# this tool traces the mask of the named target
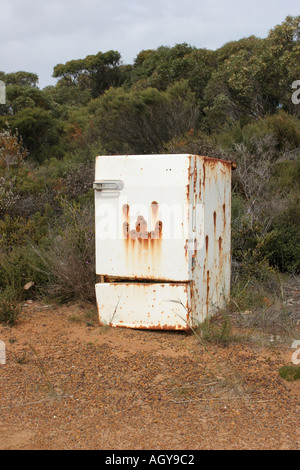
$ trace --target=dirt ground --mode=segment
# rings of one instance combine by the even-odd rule
[[[195,335],[180,332],[136,330],[121,328],[100,327],[97,321],[89,319],[86,308],[78,305],[60,307],[33,302],[24,305],[21,317],[13,327],[0,326],[0,339],[6,343],[6,364],[0,365],[0,450],[77,450],[128,450],[281,449],[297,450],[300,446],[300,382],[287,382],[279,377],[278,368],[291,362],[291,344],[282,342],[279,338],[262,338],[253,331],[237,332],[244,337],[226,345],[207,343],[203,345]]]

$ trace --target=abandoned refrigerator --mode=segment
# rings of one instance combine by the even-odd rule
[[[96,162],[94,189],[95,193],[96,263],[97,282],[95,287],[100,324],[116,327],[182,330],[189,330],[226,305],[230,295],[231,250],[230,245],[231,195],[231,180],[232,162],[195,155],[182,154],[168,155],[137,155],[97,156]]]

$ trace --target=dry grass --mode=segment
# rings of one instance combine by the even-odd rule
[[[93,208],[86,206],[82,209],[79,205],[65,203],[64,212],[60,222],[59,232],[55,231],[49,235],[50,245],[46,248],[41,249],[35,248],[35,250],[43,261],[49,280],[46,287],[45,294],[61,302],[75,300],[91,302],[95,302],[95,284],[96,280],[95,269],[95,249],[94,226],[94,217]]]

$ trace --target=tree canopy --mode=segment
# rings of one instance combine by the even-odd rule
[[[121,75],[120,70],[120,64],[121,56],[119,52],[112,50],[104,53],[99,52],[95,55],[88,55],[87,58],[68,61],[64,64],[59,64],[54,67],[53,73],[53,77],[58,78],[62,78],[70,80],[70,83],[74,85],[78,85],[82,88],[91,88],[93,98],[101,94],[108,88],[111,86],[116,86],[120,84]]]
[[[124,150],[150,152],[162,150],[167,142],[191,130],[211,135],[222,131],[225,126],[245,125],[283,111],[299,119],[300,113],[299,107],[292,100],[292,85],[300,76],[300,16],[288,16],[282,23],[272,28],[266,38],[251,36],[228,42],[214,51],[193,46],[185,43],[143,50],[138,53],[132,64],[123,65],[120,52],[112,50],[101,52],[54,66],[53,77],[57,78],[57,83],[42,90],[38,89],[38,76],[33,73],[21,71],[14,73],[0,72],[0,79],[6,83],[7,105],[0,105],[0,126],[5,127],[7,121],[12,126],[22,126],[24,143],[35,156],[35,143],[39,142],[44,128],[43,148],[47,148],[51,155],[54,148],[62,155],[79,143],[78,136],[88,136],[88,146],[100,145],[103,150],[119,151]],[[36,128],[32,135],[27,131]],[[35,141],[35,131],[40,136]]]

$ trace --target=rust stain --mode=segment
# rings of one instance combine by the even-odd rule
[[[213,213],[214,227],[214,234],[216,234],[216,217],[217,215],[215,210]]]
[[[194,176],[194,194],[197,195],[196,187],[197,179],[197,169],[196,160],[195,158],[194,165],[194,174],[193,172]]]
[[[222,248],[222,237],[220,236],[218,240],[219,246],[219,251],[221,254]]]
[[[138,241],[140,242],[143,240],[148,240],[149,236],[149,234],[147,230],[147,223],[143,216],[138,216],[135,225],[135,229],[137,236]]]
[[[155,222],[157,221],[158,211],[158,203],[155,201],[154,200],[151,204],[151,219]]]
[[[122,208],[123,215],[127,222],[129,221],[129,206],[128,204],[124,204]]]
[[[130,230],[129,219],[129,206],[124,204],[123,209],[123,213],[126,220],[123,224],[123,232],[126,240],[130,239],[133,240],[160,240],[162,237],[162,231],[163,223],[159,220],[155,222],[154,230],[148,232],[147,226],[147,222],[143,216],[138,216],[135,225],[135,229]],[[154,206],[154,203],[152,203],[151,207],[154,208],[154,215],[158,209],[158,205],[156,202],[157,207]]]
[[[158,220],[158,212],[159,206],[157,202],[153,201],[151,204],[151,220],[150,222],[152,230],[148,228],[148,224],[146,220],[142,215],[138,215],[134,225],[134,228],[130,229],[130,225],[129,214],[130,208],[128,204],[125,204],[122,209],[123,215],[123,231],[127,262],[136,264],[136,262],[148,265],[149,267],[159,264],[161,256],[161,244],[163,233],[163,224],[161,220]]]
[[[190,182],[191,174],[191,165],[192,157],[190,154],[188,157],[188,179]]]
[[[158,236],[158,238],[161,238],[162,232],[162,223],[163,222],[159,221],[156,223],[155,230],[155,231]]]
[[[190,197],[190,186],[188,183],[186,187],[187,188],[186,193],[187,201],[189,201]]]
[[[202,193],[201,180],[200,173],[199,176],[199,198],[201,202],[202,197]]]
[[[185,252],[185,256],[187,259],[188,255],[189,241],[187,238],[186,241],[184,248]]]
[[[111,276],[105,276],[105,282],[108,282],[113,285],[116,286],[120,285],[120,283],[125,284],[123,283],[128,283],[129,280],[131,285],[132,284],[138,284],[140,288],[140,286],[145,287],[149,286],[149,284],[160,284],[160,287],[165,287],[161,285],[163,283],[174,284],[174,288],[178,286],[178,282],[170,282],[169,279],[163,278],[159,278],[155,277],[147,279],[136,276],[128,278],[124,278],[120,276],[113,277]],[[171,287],[173,287],[172,284]]]
[[[211,271],[207,270],[207,277],[206,294],[206,304],[207,314],[208,316],[209,302],[209,293],[210,285],[209,287],[210,277],[210,272]]]
[[[130,230],[129,229],[129,224],[128,222],[124,222],[123,225],[123,230],[124,236],[127,240],[128,239]]]
[[[125,241],[129,240],[130,229],[129,222],[129,211],[130,209],[128,204],[124,204],[122,208],[123,218],[124,219],[125,219],[123,223],[123,232]],[[126,253],[128,257],[128,251],[129,245],[130,244],[126,243]]]
[[[205,238],[206,253],[206,258],[208,254],[209,239],[209,237],[207,234]]]
[[[175,330],[188,331],[191,329],[189,325],[183,326],[178,324],[172,325],[159,325],[161,324],[155,325],[146,325],[140,324],[142,325],[137,325],[127,326],[130,328],[135,328],[148,330]]]
[[[212,157],[203,156],[205,162],[210,165],[213,166],[216,164],[220,163],[224,164],[230,168],[236,164],[234,162],[225,160]]]

